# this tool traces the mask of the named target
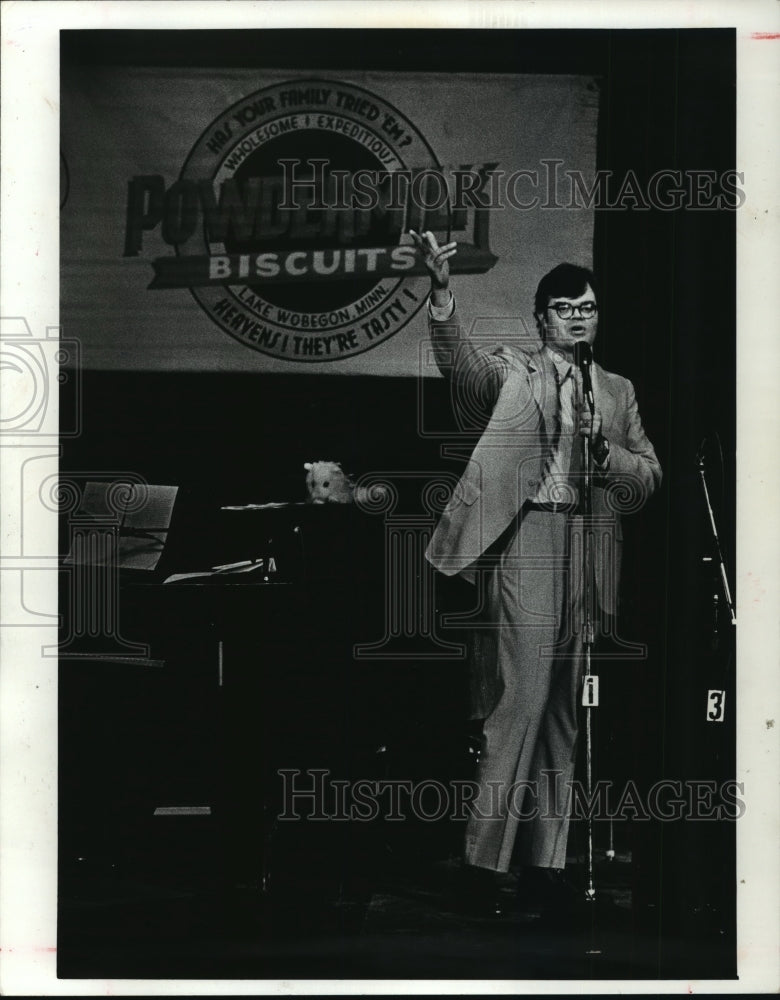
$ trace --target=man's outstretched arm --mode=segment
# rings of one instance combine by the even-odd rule
[[[506,375],[506,366],[502,359],[491,353],[477,348],[464,331],[456,311],[453,296],[449,286],[449,260],[457,251],[457,244],[453,242],[440,247],[431,231],[420,234],[410,231],[413,241],[421,254],[431,277],[431,291],[429,303],[429,322],[434,355],[438,367],[443,376],[457,383],[459,394],[486,408],[491,407],[497,398]]]

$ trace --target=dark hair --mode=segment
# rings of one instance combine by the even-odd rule
[[[598,299],[594,276],[592,271],[586,268],[569,263],[563,263],[558,265],[545,275],[539,283],[535,297],[535,314],[545,313],[549,299],[554,297],[577,298],[585,292],[589,284]]]

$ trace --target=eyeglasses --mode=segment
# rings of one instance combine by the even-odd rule
[[[567,302],[560,302],[549,305],[547,309],[553,309],[557,313],[558,317],[565,320],[570,318],[574,315],[574,311],[578,310],[580,316],[584,319],[592,318],[597,313],[597,305],[593,302],[587,301],[577,305]]]

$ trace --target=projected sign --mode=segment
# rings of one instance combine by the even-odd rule
[[[124,257],[143,254],[145,237],[152,232],[172,249],[170,255],[155,257],[150,288],[160,295],[171,289],[189,288],[201,308],[225,332],[253,350],[293,362],[330,361],[357,355],[391,338],[423,306],[428,288],[426,272],[407,236],[408,229],[432,230],[461,244],[452,269],[462,273],[484,273],[497,261],[490,249],[486,187],[496,163],[443,169],[423,134],[390,103],[358,86],[319,79],[279,83],[251,94],[214,119],[190,152],[177,179],[170,183],[160,174],[133,175],[128,184]]]

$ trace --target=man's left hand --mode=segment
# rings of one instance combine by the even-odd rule
[[[601,439],[602,421],[602,416],[598,407],[596,407],[593,415],[586,405],[580,414],[579,427],[579,432],[581,436],[590,438],[591,443],[594,445]]]

